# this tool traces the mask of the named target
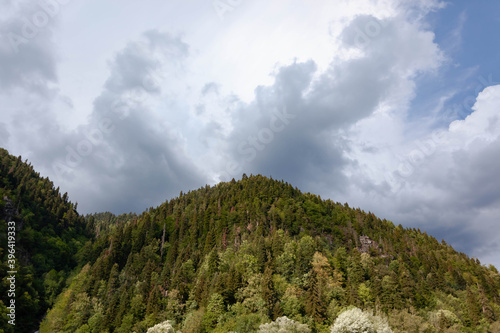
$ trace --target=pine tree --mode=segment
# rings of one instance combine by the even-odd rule
[[[395,330],[406,332],[432,330],[429,323],[446,331],[459,330],[473,332],[488,328],[488,322],[498,317],[500,278],[497,271],[483,266],[420,231],[397,228],[389,221],[375,220],[366,222],[370,217],[361,210],[334,203],[260,176],[252,176],[243,181],[210,186],[185,194],[139,216],[117,217],[110,213],[96,214],[86,220],[94,238],[78,256],[82,265],[89,261],[80,278],[69,281],[66,293],[57,298],[53,309],[47,316],[49,323],[41,333],[84,330],[86,321],[91,332],[144,332],[156,322],[170,319],[182,324],[183,331],[245,332],[258,330],[258,324],[285,314],[297,320],[307,321],[311,328],[324,332],[329,321],[339,316],[339,311],[357,304],[376,309],[378,316],[387,311],[391,318],[410,319],[411,324],[396,325]],[[31,256],[39,267],[52,265],[47,261],[54,260],[58,265],[71,267],[70,261],[58,255],[69,248],[77,248],[76,242],[60,236],[55,227],[59,221],[47,225],[50,234],[23,228],[24,244],[36,245],[40,237],[51,249],[52,257]],[[46,198],[47,183],[30,182],[27,178],[22,188],[13,187],[9,192],[0,187],[0,216],[5,205],[4,195],[13,196],[18,192],[23,196],[36,195],[36,205],[44,204],[54,205],[54,215],[60,207],[70,229],[79,217],[69,211],[73,206]],[[377,241],[371,253],[359,254],[350,221],[359,231]],[[34,298],[37,291],[32,268],[20,277],[21,289]],[[35,221],[42,227],[52,212],[42,213],[43,219],[26,211],[21,213],[27,225]],[[0,183],[11,181],[18,170],[13,170],[11,174],[0,177]],[[442,308],[451,309],[443,318],[434,316]],[[86,309],[85,292],[93,305],[89,314]],[[47,287],[55,288],[52,275],[47,274]],[[206,315],[204,329],[201,324],[209,308],[219,315]],[[82,316],[75,316],[74,308],[83,308]],[[7,311],[0,303],[0,313]],[[220,295],[219,301],[213,299],[214,295]],[[27,300],[23,304],[37,305]],[[454,315],[470,327],[465,327]],[[69,271],[61,267],[67,277]]]
[[[213,230],[211,229],[208,233],[205,241],[204,252],[206,254],[210,252],[215,246],[216,243],[215,238],[215,230]]]
[[[210,253],[208,259],[208,275],[212,277],[217,271],[218,273],[220,259],[218,253],[216,249],[213,249]]]
[[[224,312],[224,305],[223,298],[220,294],[214,293],[211,297],[209,302],[205,313],[202,320],[202,325],[205,331],[210,331],[211,328],[215,327],[219,318]]]
[[[481,315],[481,308],[476,296],[473,292],[470,287],[467,287],[466,308],[468,316],[467,317],[467,321],[468,325],[474,327],[478,325]]]
[[[411,304],[412,303],[414,298],[414,287],[414,283],[409,271],[404,267],[403,266],[400,270],[399,282],[402,295],[402,296],[405,300],[409,300]]]
[[[265,268],[261,284],[262,297],[266,303],[267,308],[269,317],[275,319],[273,316],[274,308],[277,300],[276,295],[274,289],[273,278],[272,280],[273,271],[269,264]]]
[[[495,314],[493,309],[492,308],[483,288],[479,285],[478,284],[479,299],[479,303],[483,317],[487,319],[490,323],[491,322],[495,321]]]
[[[157,314],[159,310],[160,301],[160,291],[158,287],[159,286],[153,286],[148,296],[147,301],[146,311],[146,315],[151,314]]]
[[[325,308],[323,303],[322,298],[320,287],[318,281],[317,273],[313,269],[309,273],[309,277],[308,288],[306,294],[305,309],[307,314],[315,320],[319,322],[324,321]]]

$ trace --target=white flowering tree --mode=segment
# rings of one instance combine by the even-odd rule
[[[311,329],[306,325],[295,321],[290,319],[285,316],[277,318],[274,322],[259,325],[259,333],[311,333]]]
[[[168,320],[149,328],[147,331],[147,333],[176,333],[175,328],[174,330],[173,323],[169,320]]]
[[[392,330],[389,326],[386,319],[372,314],[368,312],[364,312],[358,308],[352,308],[352,309],[342,312],[331,327],[331,333],[392,333]]]

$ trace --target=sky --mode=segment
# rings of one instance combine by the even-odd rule
[[[423,230],[486,264],[500,265],[500,157],[500,71],[499,60],[500,2],[487,0],[468,1],[410,0],[282,0],[278,1],[248,0],[110,0],[105,2],[93,0],[0,1],[0,146],[32,163],[43,176],[47,176],[77,204],[80,214],[107,211],[115,213],[141,212],[187,191],[252,174],[261,174],[289,182],[301,190],[369,211],[403,226]]]

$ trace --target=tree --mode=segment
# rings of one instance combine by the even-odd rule
[[[277,318],[274,322],[259,325],[259,333],[310,333],[311,329],[305,324],[300,323],[290,319],[285,316]]]
[[[363,277],[364,273],[362,264],[361,263],[361,256],[359,252],[354,250],[351,256],[348,261],[347,274],[348,280],[357,287],[359,283],[363,282]]]
[[[297,260],[295,269],[302,274],[307,273],[311,268],[311,264],[315,250],[315,246],[313,238],[310,236],[305,236],[300,239],[298,244],[297,253]]]
[[[214,248],[210,253],[208,259],[208,272],[211,277],[218,271],[219,267],[220,260],[219,257],[217,250]]]
[[[121,322],[120,327],[115,331],[118,333],[128,333],[133,331],[132,329],[134,321],[134,317],[133,314],[127,314],[123,319]]]
[[[410,273],[403,265],[400,270],[399,281],[401,292],[404,299],[405,300],[413,300],[414,290],[413,292],[414,283]]]
[[[460,323],[460,321],[458,317],[452,312],[448,310],[442,310],[442,309],[435,312],[432,312],[429,316],[429,322],[433,324],[434,326],[440,330],[440,332],[450,327],[455,324]]]
[[[373,300],[373,298],[371,294],[371,290],[369,286],[368,287],[365,283],[361,283],[358,288],[358,295],[360,299],[365,307],[371,305]]]
[[[203,328],[202,324],[204,312],[203,307],[202,309],[198,309],[188,313],[185,319],[183,324],[182,331],[187,332],[202,332],[202,328]]]
[[[476,326],[479,322],[479,320],[481,316],[481,308],[476,296],[473,292],[470,287],[467,287],[466,305],[468,317],[466,321],[469,326]]]
[[[268,310],[268,316],[273,318],[273,310],[276,303],[276,297],[272,277],[273,271],[270,266],[266,266],[262,280],[261,285],[262,297],[266,303]]]
[[[182,318],[182,314],[184,309],[184,304],[182,304],[181,297],[178,290],[174,289],[173,289],[169,291],[167,298],[167,302],[166,306],[165,311],[167,315],[167,318],[173,318],[173,320],[178,321]]]
[[[147,331],[147,333],[176,333],[176,332],[171,321],[168,320],[149,328]]]
[[[391,272],[391,275],[385,275],[381,281],[382,287],[382,293],[381,298],[383,304],[385,308],[390,307],[398,308],[398,306],[400,303],[400,299],[399,294],[397,288],[397,284],[394,278],[395,273]]]
[[[354,332],[359,333],[393,333],[387,322],[387,320],[363,311],[361,309],[354,307],[352,309],[342,312],[331,327],[331,333],[350,333]]]
[[[282,308],[285,315],[293,318],[300,316],[303,312],[304,304],[300,301],[300,297],[301,289],[295,286],[291,285],[287,289],[281,299]]]
[[[411,333],[441,330],[449,333],[459,330],[472,332],[488,330],[491,322],[500,317],[500,276],[497,270],[486,267],[419,231],[394,227],[390,221],[373,220],[363,211],[306,194],[288,185],[252,175],[244,181],[209,186],[190,192],[139,215],[118,217],[110,213],[94,214],[85,225],[93,239],[77,238],[58,233],[71,233],[74,223],[63,220],[72,213],[56,201],[57,221],[52,224],[50,212],[31,209],[21,201],[18,225],[24,224],[20,231],[20,257],[33,262],[20,263],[26,273],[19,274],[19,310],[36,315],[36,307],[43,309],[53,300],[52,308],[39,331],[54,333],[90,329],[90,332],[146,332],[148,328],[167,319],[174,320],[183,332],[257,332],[260,325],[282,316],[307,324],[313,331],[325,333],[339,315],[351,306],[372,310],[378,315],[390,314],[393,332]],[[0,188],[0,279],[6,271],[6,210],[15,210],[18,200],[16,192],[28,196],[47,187],[36,182],[17,191],[15,187]],[[372,252],[359,254],[356,232],[373,237]],[[84,248],[74,257],[79,266],[88,263],[79,274],[61,253],[75,253],[81,244]],[[12,180],[16,169],[10,175],[0,164],[0,185]],[[431,320],[433,311],[448,310],[461,320],[453,320],[442,311]],[[0,316],[7,311],[5,297],[0,304]],[[6,295],[6,283],[0,285],[0,295]],[[66,285],[67,290],[56,298]],[[18,331],[27,331],[17,325]],[[32,204],[40,205],[43,199]]]
[[[309,273],[309,282],[308,289],[306,295],[306,302],[305,307],[306,313],[320,323],[324,319],[325,307],[323,303],[320,287],[317,274],[313,269]]]
[[[216,326],[217,322],[219,318],[224,312],[224,302],[223,298],[220,294],[214,293],[211,297],[205,313],[202,320],[202,325],[207,331]]]
[[[297,243],[294,241],[288,241],[284,246],[284,250],[282,254],[277,258],[276,257],[277,270],[280,274],[289,279],[291,278],[295,270],[296,265],[296,261]]]

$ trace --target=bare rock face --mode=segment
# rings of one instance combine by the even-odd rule
[[[360,251],[362,253],[369,253],[371,247],[372,248],[378,249],[378,244],[367,236],[360,236],[359,238],[360,244],[361,242]]]

